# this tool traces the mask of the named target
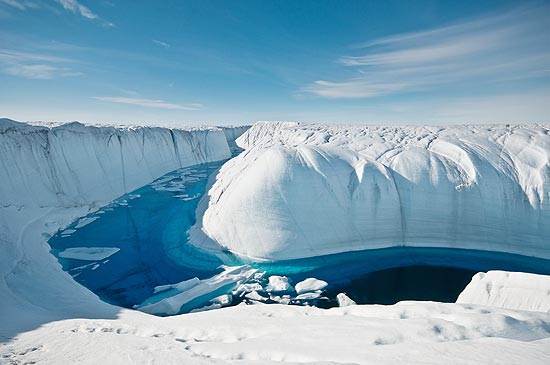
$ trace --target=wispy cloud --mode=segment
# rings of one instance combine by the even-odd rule
[[[83,5],[82,5],[75,0],[56,0],[58,3],[62,5],[64,9],[81,15],[89,19],[96,19],[99,17],[94,13],[93,13],[90,9]]]
[[[110,27],[114,26],[114,24],[102,18],[86,6],[81,4],[78,0],[54,0],[52,1],[62,6],[67,11],[81,16],[88,19],[96,21],[103,25],[103,26]],[[43,1],[41,2],[34,0],[0,0],[0,5],[4,4],[9,7],[22,11],[40,9],[48,9],[51,11],[57,11],[55,7],[48,4]]]
[[[198,103],[182,104],[176,104],[167,102],[163,100],[125,97],[101,96],[97,96],[92,98],[94,99],[107,102],[122,104],[127,104],[140,106],[144,107],[164,109],[175,110],[187,110],[189,111],[202,109],[203,105]]]
[[[70,77],[83,75],[82,73],[74,70],[67,65],[73,61],[66,58],[40,53],[27,52],[4,49],[0,49],[0,72],[13,76],[21,77],[31,79],[53,79],[63,77]]]
[[[156,44],[161,46],[165,48],[170,48],[170,44],[167,43],[159,40],[153,39],[152,41]]]
[[[326,98],[367,98],[401,92],[411,92],[436,88],[442,85],[473,81],[477,84],[496,82],[511,78],[518,79],[550,75],[550,45],[547,34],[547,23],[550,18],[550,6],[546,6],[533,9],[521,9],[429,30],[395,35],[370,41],[353,47],[355,55],[346,55],[337,60],[343,67],[356,72],[354,77],[338,80],[318,80],[305,87],[305,91]]]
[[[26,0],[0,0],[0,3],[2,3],[14,8],[21,10],[31,9],[35,9],[40,7],[39,4],[34,1]]]
[[[88,19],[100,21],[103,25],[111,27],[114,25],[110,22],[106,21],[100,17],[87,7],[81,4],[76,0],[54,0],[58,3],[66,10],[73,13],[78,14]]]
[[[18,76],[30,79],[52,79],[62,77],[79,76],[83,73],[72,71],[67,68],[62,68],[44,64],[22,65],[18,65],[11,66],[3,69],[3,72],[14,76]]]

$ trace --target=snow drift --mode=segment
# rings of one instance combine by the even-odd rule
[[[516,272],[490,271],[486,273],[479,273],[474,276],[471,281],[457,299],[456,303],[464,303],[475,304],[512,309],[545,312],[550,313],[550,276]]]
[[[296,123],[257,123],[236,141],[246,151],[223,166],[216,182],[209,193],[209,202],[200,228],[211,239],[230,251],[249,258],[273,260],[292,259],[350,251],[396,246],[450,247],[497,251],[550,258],[550,138],[549,125],[506,126],[502,125],[440,127],[375,127],[304,125]]]

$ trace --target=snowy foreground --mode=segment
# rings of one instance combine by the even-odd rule
[[[105,304],[69,276],[50,253],[47,238],[72,221],[176,168],[228,158],[233,141],[246,129],[195,128],[191,129],[93,127],[73,124],[44,128],[0,119],[0,363],[77,363],[98,364],[151,363],[166,364],[311,362],[338,363],[465,363],[550,364],[550,277],[530,274],[497,272],[476,275],[456,303],[402,302],[392,306],[354,305],[341,295],[342,307],[328,310],[308,307],[257,304],[162,318]],[[471,238],[465,230],[470,215],[482,208],[489,221],[480,222],[474,247],[549,258],[550,138],[548,125],[438,128],[345,128],[283,124],[258,124],[237,140],[247,151],[224,166],[205,203],[205,219],[194,229],[214,251],[220,245],[243,255],[260,258],[298,257],[361,248],[360,239],[375,239],[370,232],[374,227],[380,239],[394,240],[395,193],[409,192],[409,203],[399,205],[399,244],[420,244],[419,238],[434,245],[443,235],[453,237],[443,243],[451,247]],[[305,251],[296,232],[315,233],[299,215],[291,226],[284,210],[275,203],[285,197],[307,204],[320,193],[327,203],[328,219],[337,219],[338,229],[320,231]],[[468,214],[453,213],[459,224],[453,226],[447,212],[451,206],[465,208],[474,203]],[[106,255],[113,252],[93,250],[72,252],[68,255]],[[253,212],[247,219],[257,232],[247,234],[242,210]],[[297,181],[298,192],[283,184],[291,175]],[[437,227],[423,235],[415,228],[419,224]],[[367,222],[374,217],[381,220],[377,229]],[[261,194],[266,205],[251,204]],[[348,228],[345,219],[361,219]],[[353,246],[337,246],[346,237]],[[281,184],[280,195],[275,195],[275,184]],[[372,207],[361,213],[360,204]],[[280,222],[269,226],[265,220]],[[275,280],[270,285],[285,285]],[[395,170],[404,180],[396,179]]]

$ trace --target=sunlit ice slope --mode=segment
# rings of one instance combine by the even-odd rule
[[[222,248],[251,259],[266,260],[294,259],[349,251],[396,246],[445,247],[498,251],[546,258],[550,257],[550,124],[453,126],[442,127],[405,126],[401,127],[321,125],[280,122],[262,122],[256,124],[236,141],[246,151],[224,165],[210,193],[203,221],[196,227],[195,234],[207,236],[202,240],[218,243]]]

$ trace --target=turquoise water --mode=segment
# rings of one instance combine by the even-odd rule
[[[235,257],[226,253],[224,260],[201,251],[189,242],[188,230],[196,223],[196,210],[202,195],[206,193],[209,179],[225,161],[220,161],[176,170],[137,190],[121,197],[101,210],[75,222],[64,231],[58,233],[49,240],[52,250],[65,270],[77,281],[97,294],[105,301],[125,307],[132,307],[151,297],[156,286],[176,283],[193,278],[207,279],[223,271],[219,265],[243,264]],[[475,272],[495,269],[550,274],[550,261],[517,255],[471,250],[396,247],[339,254],[297,260],[268,263],[247,263],[265,273],[265,277],[253,279],[264,286],[269,275],[286,275],[294,284],[308,277],[322,279],[329,283],[323,299],[308,303],[324,307],[334,306],[336,293],[345,292],[358,303],[370,303],[391,304],[401,300],[421,300],[454,301]],[[79,247],[113,247],[121,250],[103,259],[87,260],[59,257],[64,250]],[[181,311],[188,311],[208,303],[199,298]],[[156,295],[155,301],[176,294],[177,290],[172,289]],[[245,299],[238,297],[232,301],[236,305]]]
[[[403,300],[426,300],[446,302],[454,302],[476,272],[496,270],[527,272],[550,275],[550,260],[512,254],[485,251],[444,248],[410,247],[392,247],[388,248],[352,252],[302,259],[268,263],[250,264],[259,269],[273,274],[286,275],[295,283],[309,277],[313,277],[326,281],[329,285],[325,294],[330,300],[317,304],[328,308],[335,305],[334,297],[341,292],[345,292],[359,304],[393,304]]]
[[[178,282],[195,277],[202,279],[208,278],[222,271],[219,267],[222,263],[217,257],[204,253],[188,243],[188,231],[196,221],[195,211],[202,195],[205,191],[209,176],[219,168],[225,161],[203,164],[174,171],[139,189],[118,199],[114,203],[87,217],[100,217],[85,226],[78,228],[78,221],[74,223],[63,232],[59,232],[49,240],[53,254],[57,256],[65,271],[69,272],[76,281],[89,288],[107,302],[127,307],[140,303],[151,295],[155,286]],[[71,247],[120,247],[120,251],[103,260],[89,261],[59,257],[59,253]]]

